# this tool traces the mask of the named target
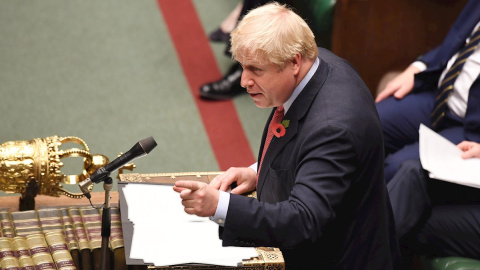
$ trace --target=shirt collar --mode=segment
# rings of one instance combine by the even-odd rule
[[[319,65],[319,59],[317,58],[316,57],[315,61],[310,69],[302,80],[294,90],[289,98],[283,105],[284,109],[284,113],[286,114],[288,110],[291,106],[294,101],[297,97],[302,91],[307,83],[308,83],[315,73]]]

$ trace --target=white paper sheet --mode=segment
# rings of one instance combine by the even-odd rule
[[[244,259],[249,259],[258,255],[254,248],[228,247],[223,247],[218,237],[218,225],[208,219],[186,214],[181,203],[180,195],[173,190],[172,186],[134,183],[123,186],[123,193],[128,206],[128,218],[134,225],[130,258],[143,259],[145,263],[151,263],[157,266],[164,266],[189,263],[198,263],[231,266],[236,266]]]
[[[434,131],[422,124],[419,129],[420,141],[419,139],[420,157],[423,168],[429,172],[431,178],[441,180],[447,181],[477,188],[480,188],[480,158],[461,159],[461,155],[462,151],[454,144]]]

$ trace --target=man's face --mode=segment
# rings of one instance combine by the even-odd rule
[[[258,108],[276,107],[282,105],[290,96],[296,86],[296,76],[298,73],[298,66],[291,61],[286,64],[284,69],[281,70],[277,65],[271,63],[263,64],[253,58],[250,53],[247,53],[246,57],[238,60],[243,67],[243,71],[241,79],[241,85],[246,88],[246,89]]]

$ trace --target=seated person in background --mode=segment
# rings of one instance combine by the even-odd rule
[[[405,160],[419,160],[418,131],[421,123],[435,130],[441,135],[456,144],[466,140],[480,142],[480,49],[478,45],[480,38],[480,1],[470,0],[460,15],[441,45],[421,57],[403,72],[387,84],[386,88],[376,97],[377,107],[384,135],[385,149],[385,179],[388,183]]]
[[[408,160],[403,163],[397,173],[387,185],[391,203],[394,214],[397,233],[404,255],[404,259],[408,258],[408,254],[414,253],[432,256],[460,256],[480,259],[480,189],[434,179],[430,179],[427,172],[423,169],[419,160]],[[480,144],[473,142],[465,141],[457,145],[463,152],[461,157],[465,159],[475,157],[480,158]]]
[[[220,236],[224,246],[259,246],[280,247],[287,269],[377,269],[381,270],[392,269],[399,260],[399,253],[392,215],[383,174],[383,150],[382,133],[374,102],[368,89],[352,66],[326,49],[317,48],[313,33],[304,20],[289,9],[276,3],[270,3],[252,10],[240,22],[231,35],[233,57],[244,67],[241,82],[258,108],[273,108],[263,135],[264,141],[260,147],[258,167],[232,168],[213,179],[210,185],[195,181],[177,181],[173,189],[179,193],[186,213],[202,216],[208,216],[220,225]],[[239,195],[256,189],[258,199]],[[229,193],[224,192],[234,181],[238,185]]]

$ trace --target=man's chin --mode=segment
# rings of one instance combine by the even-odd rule
[[[269,106],[265,105],[265,104],[264,100],[260,100],[254,99],[254,101],[255,105],[259,108],[267,108],[272,106]]]
[[[265,97],[266,96],[260,93],[258,94],[253,94],[249,93],[250,96],[253,100],[255,104],[258,108],[271,108],[276,106],[272,105],[272,102]]]

